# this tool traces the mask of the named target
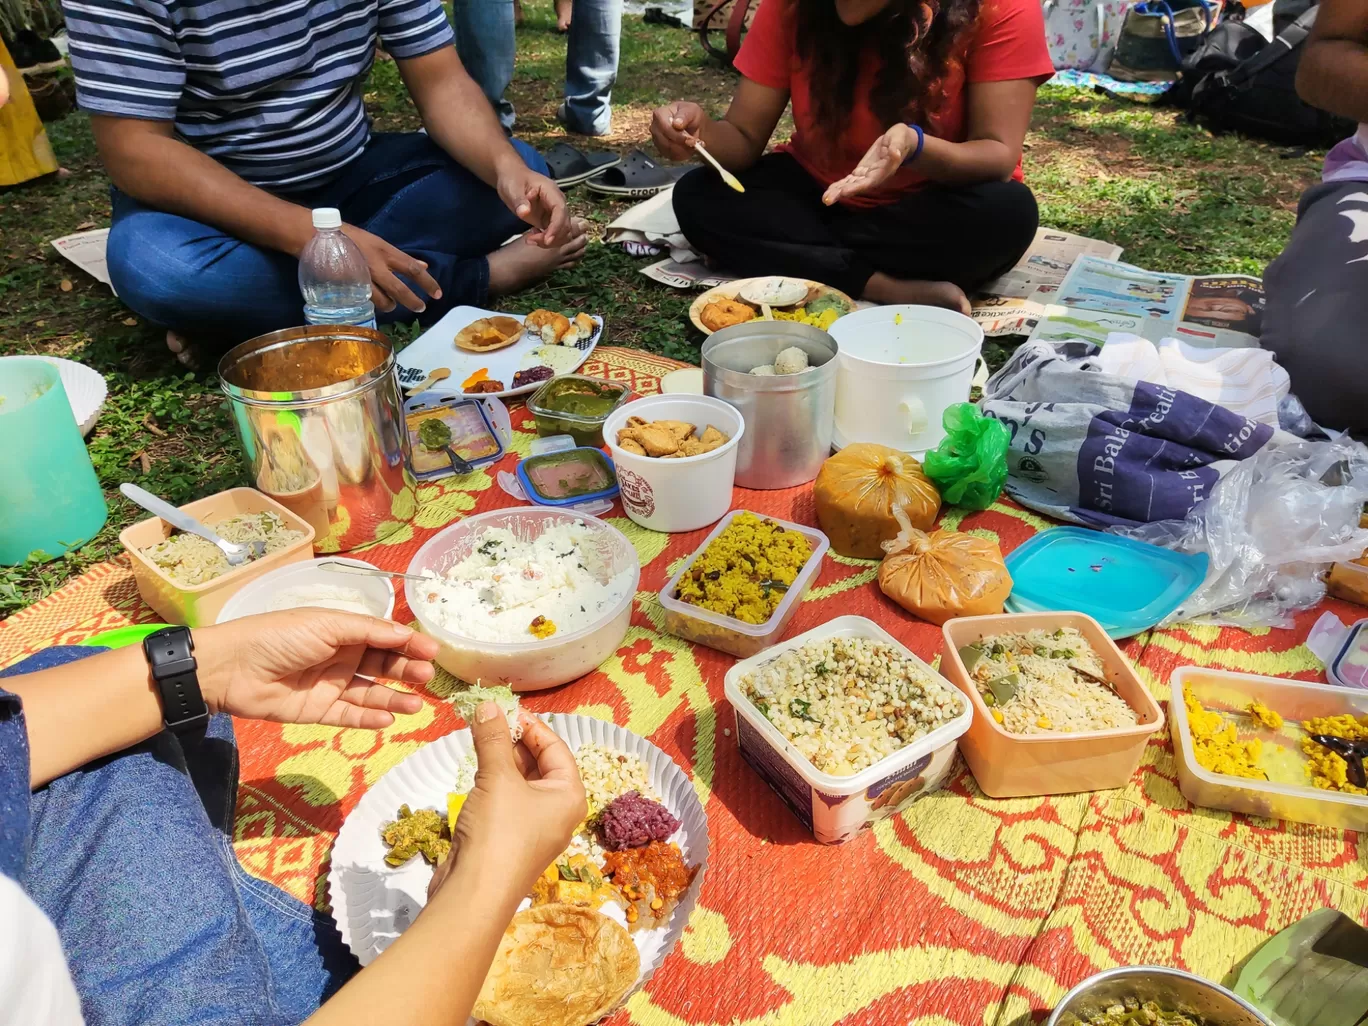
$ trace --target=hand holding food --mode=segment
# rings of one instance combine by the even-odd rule
[[[652,139],[660,154],[670,160],[687,160],[693,158],[693,144],[709,119],[698,104],[685,101],[677,101],[668,105],[658,108],[653,112],[651,128]]]

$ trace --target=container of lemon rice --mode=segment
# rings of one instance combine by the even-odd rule
[[[1331,685],[1184,665],[1173,673],[1169,716],[1179,785],[1184,796],[1195,805],[1267,818],[1308,823],[1368,833],[1368,796],[1313,786],[1300,743],[1307,735],[1302,723],[1321,718],[1351,716],[1368,728],[1368,691]],[[1263,752],[1258,764],[1271,770],[1275,779],[1258,779],[1216,772],[1199,765],[1192,735],[1192,718],[1183,699],[1186,694],[1200,706],[1202,714],[1217,714],[1234,727],[1238,742],[1258,741]],[[1257,721],[1249,712],[1255,701],[1282,720],[1279,726]]]
[[[779,640],[820,571],[823,558],[830,545],[826,535],[818,529],[735,509],[723,517],[701,545],[671,578],[658,595],[664,611],[664,630],[670,634],[743,658],[756,654]],[[748,521],[744,518],[752,518],[801,535],[810,548],[810,555],[794,574],[792,581],[774,580],[768,585],[771,593],[782,598],[764,622],[753,623],[676,598],[681,584],[717,540],[735,524],[742,528]],[[787,577],[792,568],[788,566],[781,576]]]
[[[742,757],[821,844],[837,844],[853,839],[862,829],[899,812],[942,787],[954,769],[959,740],[969,728],[974,712],[955,687],[877,624],[864,617],[847,614],[735,664],[725,677],[724,693],[735,713],[736,739]],[[875,642],[888,646],[926,688],[922,696],[943,702],[934,726],[927,725],[922,734],[853,772],[834,766],[819,768],[779,727],[786,721],[748,695],[748,686],[758,680],[757,675],[775,674],[787,654],[827,642]],[[793,706],[810,711],[815,702],[806,702],[791,690],[784,690]],[[818,731],[831,732],[828,727],[818,726]]]

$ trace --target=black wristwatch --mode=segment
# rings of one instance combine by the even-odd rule
[[[209,711],[203,698],[197,676],[197,663],[193,655],[194,643],[189,628],[177,625],[154,632],[144,639],[143,648],[154,681],[160,693],[165,727],[178,735],[204,731],[208,723]]]

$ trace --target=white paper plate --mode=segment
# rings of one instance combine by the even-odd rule
[[[101,414],[108,393],[106,381],[101,374],[89,367],[71,360],[48,356],[37,356],[56,367],[74,415],[83,436],[89,434]],[[3,359],[18,359],[26,357],[6,357]]]
[[[397,869],[384,864],[385,847],[380,836],[382,825],[393,821],[400,805],[441,810],[445,817],[446,797],[466,771],[473,748],[469,729],[461,729],[424,746],[386,773],[364,796],[345,820],[334,845],[328,880],[333,916],[343,939],[363,966],[368,965],[413,921],[423,907],[432,870],[419,856]],[[705,812],[689,778],[669,756],[648,741],[617,725],[585,716],[554,714],[542,718],[576,752],[584,743],[595,742],[638,757],[647,765],[650,783],[682,826],[671,839],[679,844],[687,863],[700,867],[666,927],[633,933],[641,961],[641,977],[624,998],[643,986],[677,944],[701,891],[710,847]]]
[[[457,306],[396,356],[401,387],[407,389],[422,382],[434,368],[450,369],[450,376],[436,385],[431,391],[446,394],[461,394],[461,383],[481,368],[487,368],[489,378],[511,384],[515,372],[524,368],[525,356],[543,344],[539,339],[525,335],[512,345],[490,353],[473,353],[455,348],[454,339],[459,331],[477,319],[495,316],[510,316],[520,321],[527,315],[485,310],[469,306]],[[603,336],[604,320],[593,314],[597,329],[591,338],[567,348],[580,354],[575,364],[555,371],[556,375],[574,373],[584,362]],[[544,379],[519,388],[484,394],[504,398],[533,392],[544,383]]]

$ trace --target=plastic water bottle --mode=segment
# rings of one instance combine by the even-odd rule
[[[345,324],[376,328],[375,310],[371,300],[371,279],[367,264],[359,248],[341,232],[341,212],[335,208],[318,208],[311,211],[315,234],[302,251],[299,262],[299,286],[305,301],[303,310],[306,321],[311,324]]]

